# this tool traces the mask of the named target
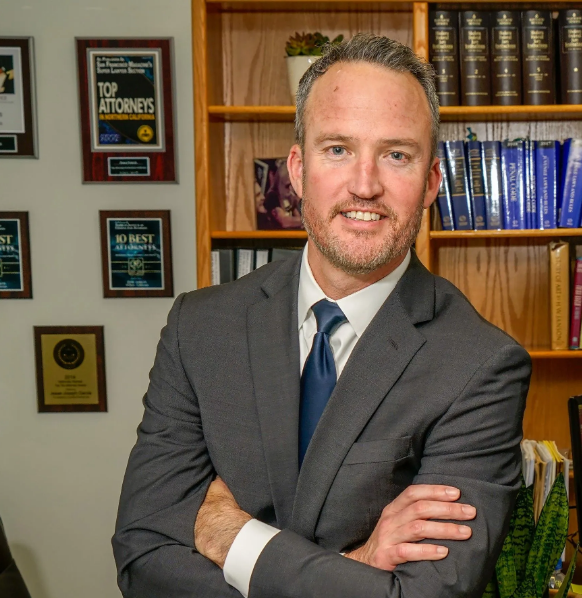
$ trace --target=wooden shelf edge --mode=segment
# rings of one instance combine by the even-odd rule
[[[430,239],[452,239],[475,238],[511,238],[515,237],[520,238],[545,237],[573,237],[582,236],[582,228],[559,228],[557,229],[551,229],[539,230],[535,229],[519,230],[500,230],[458,231],[430,231]]]
[[[307,234],[304,230],[282,231],[273,231],[266,230],[262,231],[211,231],[211,239],[307,239]]]
[[[528,349],[529,354],[532,359],[561,359],[582,358],[582,350],[540,350]]]

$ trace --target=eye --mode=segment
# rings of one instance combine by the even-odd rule
[[[334,146],[331,148],[331,152],[333,156],[339,156],[337,157],[344,155],[346,149],[340,146]]]
[[[391,152],[390,155],[394,160],[399,161],[403,161],[406,157],[403,153],[395,151],[393,152]]]

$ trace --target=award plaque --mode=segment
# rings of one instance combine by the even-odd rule
[[[0,212],[0,299],[25,298],[32,298],[30,254],[28,212]]]
[[[172,39],[93,39],[77,38],[77,54],[83,158],[83,182],[176,182],[172,66]]]
[[[0,157],[20,157],[37,158],[36,126],[34,82],[33,37],[0,37]]]
[[[172,255],[171,250],[170,211],[164,210],[157,211],[100,211],[102,268],[104,297],[173,297]]]
[[[46,327],[34,327],[38,406],[38,412],[91,411],[107,411],[105,379],[103,326],[66,326]]]

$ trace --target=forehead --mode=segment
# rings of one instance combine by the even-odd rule
[[[305,115],[305,131],[307,140],[326,132],[361,137],[396,138],[411,137],[426,138],[426,142],[430,144],[430,131],[431,117],[428,101],[421,85],[412,74],[396,72],[380,65],[359,62],[334,64],[327,72],[315,81],[307,101]]]

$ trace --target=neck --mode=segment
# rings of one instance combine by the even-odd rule
[[[336,301],[361,290],[380,280],[395,270],[405,259],[407,252],[395,258],[386,264],[367,274],[350,274],[333,265],[320,252],[310,239],[308,239],[308,262],[315,280],[327,297]]]

